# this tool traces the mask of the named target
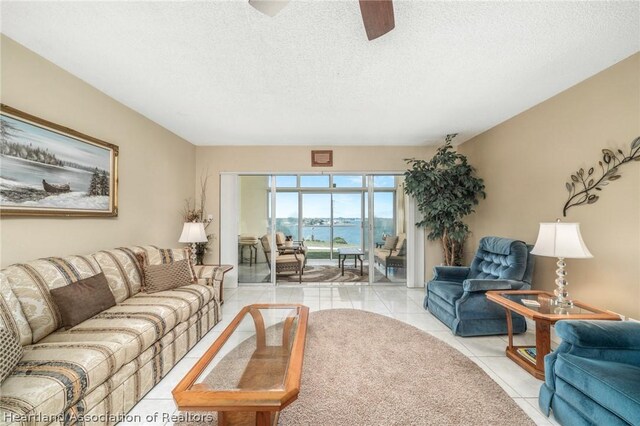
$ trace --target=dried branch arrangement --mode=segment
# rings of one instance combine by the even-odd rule
[[[631,143],[629,154],[627,155],[619,148],[616,153],[609,149],[602,149],[603,158],[598,163],[599,171],[594,166],[586,171],[582,168],[570,176],[571,181],[566,183],[566,188],[569,193],[569,197],[564,206],[563,214],[566,218],[568,209],[575,206],[587,204],[593,204],[599,200],[599,196],[596,191],[600,191],[612,181],[618,180],[621,176],[619,173],[619,167],[632,161],[640,161],[640,137],[636,137]]]

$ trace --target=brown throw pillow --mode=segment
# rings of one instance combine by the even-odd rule
[[[67,329],[71,328],[101,312],[117,304],[110,289],[104,273],[100,273],[96,275],[85,279],[83,279],[63,287],[52,289],[50,293],[60,313],[63,325]]]
[[[147,293],[153,293],[167,290],[191,284],[191,277],[189,265],[189,261],[185,259],[169,263],[154,265],[144,265],[144,272],[145,278],[143,291]]]
[[[0,383],[4,381],[7,376],[9,376],[22,357],[23,353],[23,349],[14,334],[5,329],[0,329]]]

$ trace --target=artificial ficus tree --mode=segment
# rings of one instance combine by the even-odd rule
[[[435,155],[430,160],[410,159],[405,160],[410,167],[405,173],[405,192],[415,198],[419,210],[424,218],[415,225],[429,229],[428,240],[440,240],[442,244],[445,265],[452,266],[461,264],[464,244],[470,232],[468,226],[463,222],[463,218],[473,212],[480,199],[486,197],[483,180],[475,175],[475,170],[468,162],[466,156],[459,153],[450,144],[457,134],[446,135],[444,146],[439,147]]]

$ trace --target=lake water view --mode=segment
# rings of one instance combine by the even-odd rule
[[[9,156],[2,156],[0,160],[2,163],[2,178],[17,183],[15,184],[26,185],[43,189],[42,180],[45,179],[48,183],[59,184],[69,184],[72,192],[85,192],[89,189],[89,185],[91,181],[92,173],[87,171],[68,167],[53,166]]]
[[[362,244],[362,224],[360,219],[351,219],[349,224],[333,225],[333,238],[341,237],[346,241],[348,246],[353,246],[360,247]],[[316,225],[314,226],[303,226],[302,231],[304,240],[308,246],[313,246],[312,241],[324,242],[328,243],[331,239],[331,225]],[[394,234],[393,219],[377,218],[374,230],[374,241],[382,241],[383,234]],[[286,235],[293,235],[295,239],[299,239],[297,233],[297,224],[289,222],[289,219],[277,219],[276,230],[282,232]]]

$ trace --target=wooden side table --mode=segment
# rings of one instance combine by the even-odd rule
[[[551,350],[550,327],[558,321],[563,320],[621,320],[617,315],[574,300],[574,306],[570,308],[563,308],[553,304],[554,295],[548,292],[531,290],[509,290],[505,291],[488,291],[485,296],[490,300],[504,307],[506,312],[508,331],[508,345],[505,351],[507,356],[535,377],[544,381],[544,358]],[[512,311],[533,320],[536,326],[536,346],[515,346],[513,342]],[[535,363],[531,357],[527,357],[523,352],[535,347]],[[524,304],[523,299],[537,301],[541,306],[529,306]]]

